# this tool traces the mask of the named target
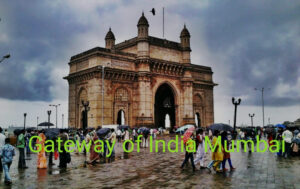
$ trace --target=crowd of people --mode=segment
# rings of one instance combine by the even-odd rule
[[[204,169],[206,168],[210,170],[211,170],[212,167],[216,172],[225,172],[229,170],[226,167],[226,161],[228,161],[230,167],[230,171],[233,171],[235,169],[232,164],[230,156],[230,153],[225,151],[225,147],[228,148],[227,151],[229,150],[229,145],[228,146],[224,145],[226,140],[227,144],[230,144],[231,135],[230,138],[227,131],[225,131],[221,132],[217,130],[216,130],[212,133],[211,129],[206,132],[201,128],[196,129],[196,134],[194,134],[187,140],[185,144],[187,149],[185,154],[185,158],[180,168],[184,168],[187,163],[189,159],[190,161],[194,172],[196,170],[196,166],[199,162],[200,166],[200,169]],[[211,153],[211,161],[206,167],[204,164],[205,154],[205,136],[208,136],[213,146],[216,146],[215,150]],[[219,136],[221,136],[221,145],[216,144]],[[192,145],[196,145],[196,149],[197,149],[195,159],[193,150],[195,147]],[[193,140],[196,142],[191,142]]]
[[[45,130],[34,130],[28,131],[22,130],[16,134],[16,144],[12,145],[11,137],[0,128],[0,172],[4,171],[6,184],[11,184],[12,181],[9,172],[15,153],[15,146],[19,152],[18,169],[26,169],[25,153],[28,154],[32,153],[29,147],[29,141],[32,136],[39,136],[40,140],[33,140],[32,146],[36,148],[37,143],[41,148],[37,155],[37,169],[45,169],[54,165],[53,158],[56,160],[59,159],[59,168],[63,169],[67,169],[67,164],[71,162],[71,154],[64,148],[64,142],[70,139],[75,140],[81,143],[85,140],[86,144],[91,141],[90,151],[86,152],[85,147],[83,153],[86,158],[85,164],[96,164],[107,159],[108,148],[107,144],[120,143],[126,140],[133,140],[134,143],[137,139],[138,135],[143,135],[142,140],[142,147],[149,147],[149,136],[152,136],[154,140],[158,135],[164,132],[162,129],[142,129],[140,128],[132,129],[128,127],[108,130],[110,131],[101,137],[98,132],[102,127],[85,129],[59,129],[59,134],[53,138],[49,138],[54,141],[59,137],[62,141],[62,151],[57,151],[57,144],[55,144],[55,152],[45,152],[45,141],[50,137],[46,137]],[[226,162],[228,162],[230,171],[235,169],[231,161],[230,153],[225,150],[225,147],[230,149],[230,144],[233,138],[256,141],[256,136],[262,137],[266,137],[271,145],[273,139],[285,142],[285,152],[279,151],[276,155],[288,158],[292,155],[299,155],[300,135],[299,130],[295,129],[292,131],[288,128],[256,128],[238,129],[236,133],[224,131],[214,130],[203,130],[203,128],[197,128],[185,143],[186,148],[185,157],[180,168],[184,168],[190,160],[194,172],[199,163],[201,169],[209,169],[213,168],[217,173],[229,171],[226,167]],[[211,152],[211,161],[205,166],[205,136],[208,136],[213,146],[216,145],[218,137],[221,136],[221,145],[217,145],[215,151]],[[103,150],[95,150],[95,142],[100,139],[104,141]],[[115,159],[115,149],[113,149],[109,159]],[[80,153],[77,148],[75,150],[76,155]],[[196,152],[191,152],[195,147],[196,144]],[[128,150],[128,142],[124,146]],[[192,143],[187,141],[196,141]]]
[[[230,171],[236,170],[231,161],[230,152],[232,139],[236,138],[234,139],[249,141],[249,140],[253,141],[254,145],[256,144],[256,137],[260,138],[265,137],[268,141],[269,146],[272,146],[274,142],[271,141],[276,139],[279,143],[280,148],[278,152],[276,152],[277,156],[287,158],[300,155],[300,131],[296,128],[289,128],[285,127],[281,128],[276,127],[268,128],[257,128],[253,127],[251,128],[247,128],[237,129],[236,133],[234,132],[214,130],[204,130],[201,128],[196,129],[196,133],[192,134],[189,140],[194,140],[194,143],[188,141],[185,143],[186,147],[186,151],[185,158],[180,168],[184,168],[188,161],[190,160],[192,167],[193,171],[195,171],[196,167],[195,165],[200,164],[200,169],[207,169],[211,170],[212,167],[216,172],[220,173],[228,171],[226,167],[226,163],[228,160]],[[205,152],[205,144],[204,139],[206,135],[211,141],[212,146],[215,147],[215,150],[211,152],[211,160],[206,167],[204,164]],[[220,135],[221,137],[221,145],[217,145],[217,140]],[[191,152],[194,147],[193,144],[196,144],[197,153]],[[251,143],[247,142],[249,153],[252,153],[250,145]],[[284,143],[284,151],[283,148],[283,141]],[[243,148],[245,147],[242,145],[240,146]],[[225,141],[227,145],[225,145]]]

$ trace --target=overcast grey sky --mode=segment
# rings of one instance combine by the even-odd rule
[[[47,119],[46,111],[49,103],[61,103],[59,110],[59,122],[61,126],[61,113],[65,114],[65,127],[67,123],[67,105],[68,87],[67,82],[61,78],[68,74],[68,62],[71,56],[97,46],[104,46],[104,37],[110,26],[115,35],[117,43],[137,35],[136,25],[143,9],[150,25],[149,31],[152,36],[162,37],[162,7],[165,7],[165,37],[170,40],[179,41],[179,34],[185,22],[191,34],[192,64],[211,66],[214,72],[214,81],[220,85],[215,88],[215,121],[228,123],[233,117],[233,106],[231,102],[231,96],[242,97],[242,103],[238,108],[238,124],[250,124],[249,113],[255,113],[254,123],[258,125],[262,124],[261,101],[261,94],[253,88],[271,88],[265,91],[265,111],[266,123],[269,117],[272,123],[279,123],[286,120],[293,121],[300,117],[300,1],[270,0],[245,0],[241,1],[217,0],[198,0],[182,1],[168,0],[164,1],[158,0],[149,1],[131,0],[122,1],[116,0],[91,0],[87,1],[75,0],[58,1],[54,0],[48,1],[15,1],[3,0],[0,4],[0,56],[10,52],[11,58],[0,64],[0,126],[6,126],[12,124],[23,125],[23,112],[28,112],[28,125],[36,125],[38,115],[41,122]],[[156,7],[157,15],[153,17],[149,11]]]

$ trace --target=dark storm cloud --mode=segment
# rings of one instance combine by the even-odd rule
[[[27,1],[20,1],[14,2],[6,1],[1,3],[0,9],[2,21],[0,23],[0,27],[1,33],[5,34],[7,39],[2,41],[0,47],[1,56],[7,52],[11,53],[11,58],[7,60],[0,65],[0,97],[10,99],[29,100],[34,101],[38,100],[47,101],[51,101],[53,97],[49,89],[53,84],[50,78],[50,73],[55,66],[62,66],[59,64],[65,64],[69,57],[64,54],[64,50],[68,47],[73,35],[83,31],[83,27],[77,23],[64,7],[59,7],[55,8],[48,6],[45,2],[39,1],[35,1],[29,4]]]
[[[260,104],[260,95],[253,92],[253,89],[263,87],[272,89],[266,92],[266,104],[272,106],[277,106],[292,105],[300,102],[300,97],[291,94],[284,97],[279,97],[275,92],[276,87],[282,82],[291,86],[295,86],[300,73],[300,48],[299,44],[300,28],[300,6],[299,2],[293,1],[286,3],[286,1],[235,1],[235,3],[229,3],[229,1],[219,1],[205,10],[202,14],[205,20],[205,25],[207,44],[212,52],[224,54],[226,58],[224,61],[218,63],[229,67],[231,71],[230,77],[233,81],[232,95],[237,96],[245,96],[249,95],[250,98],[244,103],[249,104]]]
[[[260,94],[252,89],[262,87],[271,88],[266,94],[266,104],[272,106],[286,106],[296,104],[300,102],[299,89],[296,89],[297,78],[300,77],[300,5],[299,1],[256,0],[236,1],[220,0],[218,1],[209,1],[209,5],[199,9],[191,7],[187,9],[179,9],[180,14],[187,16],[187,18],[194,23],[198,23],[204,31],[204,38],[208,47],[210,52],[214,55],[224,57],[221,62],[215,63],[220,67],[225,67],[230,69],[230,77],[233,82],[233,87],[229,96],[248,96],[248,99],[244,101],[245,104],[256,105],[260,104]],[[281,82],[292,87],[292,91],[281,91],[286,92],[284,97],[278,94],[278,86]]]

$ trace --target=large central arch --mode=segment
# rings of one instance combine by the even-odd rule
[[[155,103],[154,107],[155,111],[155,126],[157,127],[161,127],[165,128],[165,119],[167,114],[169,115],[170,119],[170,125],[172,130],[175,125],[175,96],[173,91],[171,87],[166,83],[163,84],[159,86],[157,90],[155,96]]]

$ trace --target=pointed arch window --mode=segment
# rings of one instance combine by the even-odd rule
[[[124,102],[128,101],[128,94],[127,90],[123,88],[119,88],[119,90],[118,88],[115,94],[115,101],[119,101]]]

